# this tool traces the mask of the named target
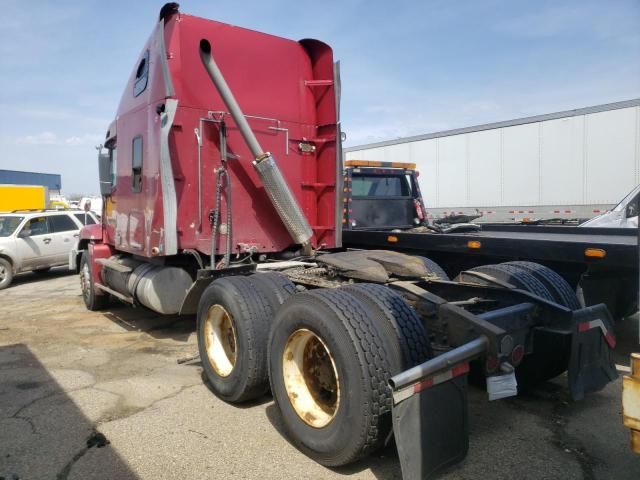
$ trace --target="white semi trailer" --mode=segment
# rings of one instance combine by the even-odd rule
[[[483,215],[476,221],[487,222],[516,221],[557,218],[561,219],[592,218],[612,208],[630,191],[640,183],[640,98],[632,100],[561,112],[345,148],[345,159],[415,163],[420,172],[419,183],[430,218],[439,218],[450,215]]]

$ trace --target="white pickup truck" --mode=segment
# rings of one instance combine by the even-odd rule
[[[640,194],[640,185],[638,185],[619,203],[612,209],[579,225],[581,227],[616,228],[638,228],[638,217]]]

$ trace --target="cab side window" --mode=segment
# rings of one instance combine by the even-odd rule
[[[142,93],[146,89],[148,81],[149,65],[149,50],[147,50],[142,58],[139,63],[136,71],[136,75],[133,88],[133,94],[135,98]]]
[[[143,147],[142,136],[138,136],[133,139],[132,146],[132,192],[140,192],[142,187],[142,176],[143,154]]]
[[[46,217],[38,217],[30,220],[26,223],[23,229],[28,229],[30,232],[30,236],[35,236],[47,234],[49,233],[49,229],[48,224]]]
[[[79,228],[76,224],[68,215],[64,214],[54,215],[48,217],[50,225],[50,231],[53,233],[57,233],[70,231],[79,230]]]

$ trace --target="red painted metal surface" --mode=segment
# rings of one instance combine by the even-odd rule
[[[271,152],[314,231],[313,247],[334,247],[336,223],[336,153],[337,119],[332,51],[326,44],[315,40],[293,41],[213,21],[178,13],[160,23],[146,44],[126,86],[117,113],[117,181],[111,200],[105,209],[105,241],[118,250],[149,257],[162,254],[165,234],[160,166],[161,118],[156,109],[169,98],[178,100],[178,108],[168,137],[176,192],[178,249],[191,248],[210,255],[211,235],[209,213],[215,206],[215,169],[220,167],[219,124],[200,120],[212,117],[208,112],[225,110],[224,104],[203,67],[198,52],[200,39],[210,40],[214,58],[220,67],[264,150]],[[232,119],[226,116],[228,134],[229,168],[232,189],[233,247],[237,252],[239,244],[255,246],[260,253],[279,252],[291,247],[293,242],[270,202],[251,163],[253,159]],[[132,174],[132,143],[136,136],[143,137],[143,171],[141,192],[134,192]],[[198,232],[198,144],[194,130],[201,127],[202,141],[202,230]],[[149,75],[146,90],[134,97],[134,86],[139,63],[149,50]],[[168,96],[162,69],[165,60],[174,90]],[[226,207],[223,194],[221,218],[226,221]],[[302,151],[300,143],[315,147],[314,151]],[[219,254],[224,247],[224,236],[218,240]],[[162,53],[163,38],[166,54]]]
[[[115,253],[111,246],[103,243],[90,243],[88,246],[89,260],[90,272],[94,282],[104,283],[101,274],[102,268],[100,264],[95,261],[99,259],[106,259],[110,257]],[[95,289],[95,295],[104,295],[103,291],[99,289]]]
[[[98,241],[102,240],[103,235],[102,226],[99,224],[91,224],[83,227],[79,234],[79,242],[86,241]]]

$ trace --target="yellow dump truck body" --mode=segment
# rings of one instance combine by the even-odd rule
[[[7,185],[0,185],[0,212],[8,212],[16,210],[39,209],[43,209],[47,208],[49,201],[48,189],[43,186]]]

